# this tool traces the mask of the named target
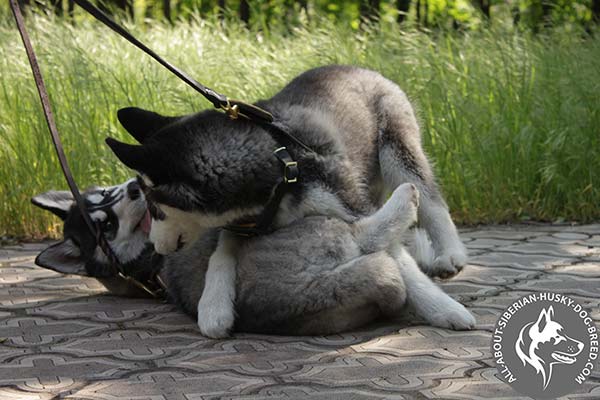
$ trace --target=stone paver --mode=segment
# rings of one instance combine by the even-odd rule
[[[411,323],[407,316],[397,321],[364,328],[358,331],[323,337],[293,337],[258,335],[240,333],[227,340],[209,340],[198,334],[194,322],[170,305],[155,300],[118,298],[109,295],[95,279],[61,275],[34,266],[33,258],[46,244],[11,245],[0,249],[0,399],[119,399],[186,400],[219,398],[236,400],[241,399],[508,399],[524,398],[498,379],[489,348],[491,332],[499,313],[513,301],[528,293],[549,290],[569,295],[591,310],[593,318],[600,319],[600,224],[578,226],[530,225],[465,229],[460,233],[471,254],[470,264],[458,276],[440,283],[449,294],[468,306],[477,318],[476,330],[457,332]],[[596,371],[569,399],[600,399],[600,372]]]

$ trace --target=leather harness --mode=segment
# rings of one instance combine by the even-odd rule
[[[53,144],[64,176],[87,227],[95,238],[96,242],[108,259],[114,274],[148,293],[154,297],[162,297],[165,287],[159,276],[160,269],[154,273],[148,281],[141,282],[129,276],[100,229],[99,223],[95,223],[90,217],[80,192],[76,184],[67,161],[57,127],[55,122],[47,92],[34,50],[29,39],[20,8],[17,0],[10,0],[10,5],[27,54]],[[144,44],[87,0],[73,0],[91,15],[147,54],[209,100],[217,108],[222,110],[232,119],[245,118],[261,126],[269,132],[277,142],[286,146],[296,145],[312,153],[316,152],[293,135],[266,110],[251,104],[229,98],[199,83],[186,73],[165,60]],[[279,147],[273,153],[282,165],[282,178],[273,190],[271,195],[261,214],[257,217],[255,223],[240,225],[230,225],[223,228],[242,236],[254,236],[269,232],[283,197],[299,179],[299,171],[298,162],[294,160],[287,147]]]

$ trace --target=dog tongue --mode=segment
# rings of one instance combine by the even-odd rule
[[[150,214],[148,210],[147,209],[141,222],[140,225],[141,230],[146,234],[149,234],[151,229],[151,224],[152,222]]]

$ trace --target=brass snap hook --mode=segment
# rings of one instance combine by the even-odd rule
[[[221,107],[230,118],[230,119],[235,120],[239,118],[239,110],[238,105],[233,105],[232,107],[229,100],[227,100],[227,104],[225,106],[221,105]]]

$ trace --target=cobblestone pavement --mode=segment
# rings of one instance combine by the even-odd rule
[[[239,334],[228,340],[208,340],[199,335],[193,322],[170,305],[151,300],[117,298],[106,294],[95,279],[65,276],[33,266],[33,258],[44,244],[26,244],[0,248],[0,399],[44,399],[57,398],[98,399],[262,399],[310,398],[315,399],[433,399],[523,398],[498,379],[489,348],[492,328],[499,313],[513,301],[526,293],[548,290],[568,294],[590,310],[597,322],[600,316],[600,224],[579,226],[526,225],[462,230],[462,236],[470,251],[471,263],[456,277],[441,283],[445,290],[464,304],[477,316],[477,328],[468,332],[457,332],[425,326],[411,326],[405,322],[373,326],[360,331],[324,337],[291,337]],[[571,398],[600,399],[600,373],[596,370]]]

